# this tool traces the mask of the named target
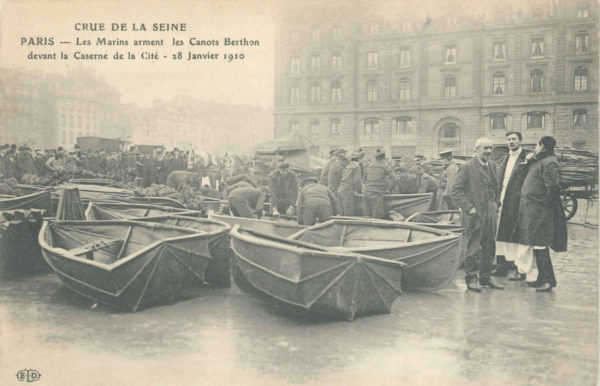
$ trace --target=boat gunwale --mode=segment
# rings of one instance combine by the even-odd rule
[[[228,233],[231,229],[233,227],[225,222],[208,218],[188,216],[186,214],[191,213],[195,213],[199,211],[185,211],[187,212],[175,213],[171,214],[137,218],[131,219],[135,221],[148,222],[153,222],[152,220],[160,219],[165,218],[172,218],[190,220],[194,222],[205,223],[209,223],[214,225],[218,225],[223,227],[223,229],[211,231],[204,231],[206,235],[211,235],[215,236],[221,233]],[[194,228],[189,228],[184,226],[178,225],[172,225],[172,226],[185,228],[194,230]],[[169,225],[169,224],[158,223],[158,224]]]
[[[197,214],[199,215],[203,213],[197,210],[193,210],[152,204],[141,203],[137,203],[133,202],[131,203],[119,201],[109,201],[101,200],[99,201],[89,200],[85,212],[86,219],[88,218],[88,214],[92,211],[94,206],[98,207],[102,209],[102,206],[115,207],[120,207],[143,208],[161,210],[171,213],[184,214]],[[137,219],[143,217],[133,217],[127,219]],[[103,221],[101,220],[86,220],[89,221]]]
[[[334,248],[339,249],[343,249],[362,254],[366,252],[390,250],[397,249],[401,247],[418,246],[448,241],[454,241],[455,238],[459,243],[462,235],[454,232],[415,224],[415,223],[396,222],[385,220],[373,219],[367,218],[363,220],[359,218],[339,218],[333,217],[325,222],[317,224],[301,230],[288,237],[295,240],[306,232],[326,227],[336,223],[346,225],[359,225],[370,224],[383,227],[408,228],[412,228],[418,230],[436,234],[439,237],[416,241],[403,242],[399,240],[397,244],[388,245],[379,247],[349,247],[339,246]]]
[[[137,258],[141,255],[163,244],[167,244],[171,242],[191,239],[213,237],[208,232],[196,231],[190,228],[172,226],[167,224],[153,223],[149,224],[141,221],[123,220],[120,221],[114,220],[75,221],[73,220],[65,221],[44,221],[40,230],[38,237],[38,241],[43,251],[48,251],[63,258],[102,269],[108,272],[112,272],[116,270],[122,265],[124,265]],[[131,225],[140,225],[145,228],[159,228],[184,231],[187,235],[171,237],[158,240],[125,257],[110,264],[101,263],[83,258],[78,257],[74,255],[67,249],[50,246],[45,239],[45,234],[49,231],[48,228],[53,223],[64,225]]]
[[[283,240],[279,241],[271,235],[263,235],[276,240],[267,240],[260,238],[260,232],[245,230],[236,224],[232,229],[230,235],[234,238],[244,241],[251,244],[261,245],[267,247],[285,250],[296,254],[302,257],[309,256],[333,258],[337,260],[350,260],[356,262],[372,262],[385,265],[395,266],[404,269],[407,265],[406,263],[399,261],[367,255],[349,250],[330,250],[326,247],[314,245],[315,249],[309,249],[309,243],[302,242],[307,246],[298,245],[296,246],[289,245],[299,241],[288,238],[280,238]],[[250,235],[239,232],[249,233]],[[319,249],[326,249],[324,251]]]
[[[281,223],[276,221],[270,220],[266,220],[255,218],[238,217],[229,215],[219,214],[209,214],[207,218],[225,222],[222,218],[223,217],[238,219],[242,219],[242,221],[258,222],[260,223],[269,224],[284,228],[301,228],[304,226],[297,224]],[[234,225],[239,225],[238,223]],[[233,229],[233,224],[232,227]]]
[[[446,210],[442,210],[428,211],[416,212],[411,215],[405,219],[405,222],[413,222],[412,219],[419,215],[428,214],[435,215],[452,213],[461,214],[463,213],[459,210],[453,210],[450,209]],[[453,224],[447,224],[450,225],[455,225]],[[420,224],[419,222],[416,223]]]
[[[45,189],[24,195],[18,195],[11,198],[8,198],[0,199],[0,203],[4,203],[17,202],[22,200],[44,195],[46,193],[51,193],[53,189],[51,188],[47,188],[49,189]]]

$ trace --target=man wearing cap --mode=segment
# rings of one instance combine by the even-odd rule
[[[359,214],[356,207],[355,200],[355,194],[361,193],[362,183],[362,171],[359,162],[362,154],[356,151],[352,153],[350,162],[347,165],[342,172],[341,181],[337,193],[341,211],[341,214],[345,216],[355,216]]]
[[[363,201],[363,207],[364,213],[367,217],[371,217],[383,219],[386,215],[384,204],[384,194],[388,191],[392,177],[392,172],[387,165],[385,161],[385,152],[380,149],[376,149],[375,158],[366,168],[364,178]]]
[[[331,216],[339,214],[337,200],[333,193],[324,185],[319,183],[316,177],[308,177],[303,182],[304,185],[300,192],[296,203],[298,224],[308,226],[313,225],[317,222],[323,222],[329,220]]]
[[[401,161],[394,170],[394,176],[392,185],[391,192],[395,194],[414,194],[418,192],[417,181],[416,175],[410,172],[406,164]]]
[[[323,185],[327,186],[328,185],[328,181],[329,171],[331,167],[331,166],[336,160],[336,153],[338,149],[337,147],[334,147],[330,149],[329,154],[329,160],[326,165],[323,169],[320,176],[319,182]]]
[[[453,199],[462,210],[462,221],[464,229],[464,235],[466,246],[465,254],[466,258],[464,265],[466,275],[465,279],[468,289],[477,292],[481,292],[481,285],[494,289],[503,289],[503,286],[496,284],[490,276],[493,259],[495,255],[495,242],[496,220],[499,201],[499,193],[496,172],[491,160],[493,145],[489,138],[479,138],[475,144],[475,157],[463,165],[459,171],[454,185],[451,190]]]
[[[290,207],[293,206],[296,201],[298,193],[298,186],[297,177],[293,172],[289,170],[289,164],[286,162],[282,162],[278,168],[269,175],[269,187],[271,194],[271,206],[276,209],[279,214],[285,214]]]
[[[346,149],[340,148],[335,153],[336,157],[335,161],[331,165],[328,176],[328,182],[327,187],[333,192],[337,194],[337,192],[341,182],[343,171],[349,162],[346,156]]]
[[[262,217],[262,213],[265,197],[263,190],[247,185],[239,185],[227,194],[230,209],[233,215],[237,217],[254,218],[258,218]]]
[[[451,194],[451,189],[455,182],[458,171],[458,166],[453,158],[453,151],[450,149],[446,149],[438,153],[445,164],[441,177],[440,189],[441,201],[440,209],[448,209],[452,210],[457,208],[452,199]]]

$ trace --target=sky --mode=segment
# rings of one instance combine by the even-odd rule
[[[266,108],[273,108],[273,86],[274,40],[276,15],[286,0],[171,0],[167,1],[145,0],[0,0],[0,66],[42,70],[47,72],[64,73],[77,66],[84,66],[92,69],[101,77],[120,90],[122,102],[148,106],[156,99],[168,99],[180,94],[192,96],[200,100],[222,103],[254,105]],[[490,0],[486,1],[464,0],[334,0],[341,3],[355,2],[365,9],[378,9],[390,14],[439,17],[447,13],[464,14],[484,14],[497,5],[518,7],[525,2],[514,0]],[[101,36],[111,39],[128,39],[131,45],[133,39],[165,39],[165,46],[145,49],[138,47],[89,47],[59,44],[60,41],[93,40]],[[161,60],[109,60],[105,61],[73,60],[72,55],[76,51],[95,53],[108,53],[110,58],[116,52],[158,52]],[[222,40],[226,36],[236,39],[246,38],[260,41],[260,46],[248,48],[206,47],[189,47],[189,38]],[[187,60],[188,50],[197,53],[218,53],[221,60],[224,53],[244,53],[245,60],[223,61]],[[150,32],[152,23],[186,23],[187,32]],[[62,51],[71,56],[69,60],[28,60],[27,55],[31,52],[39,54]],[[21,43],[21,38],[54,37],[56,46],[33,46]],[[106,30],[95,32],[75,31],[75,23],[104,23]],[[126,23],[128,31],[111,31],[112,23]],[[175,47],[170,44],[173,38],[186,41],[185,47]],[[132,23],[145,24],[147,31],[132,31]],[[170,56],[182,50],[182,60],[172,60]],[[318,4],[320,0],[306,0]]]

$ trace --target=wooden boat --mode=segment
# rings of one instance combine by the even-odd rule
[[[231,244],[235,259],[236,281],[241,288],[247,288],[267,299],[293,309],[339,319],[353,320],[357,316],[370,314],[389,313],[394,299],[401,294],[403,263],[361,255],[347,251],[332,250],[303,242],[243,229],[237,224],[231,232]]]
[[[460,233],[464,232],[461,223],[461,212],[458,210],[442,210],[438,211],[417,212],[407,218],[405,221],[430,227],[436,229],[445,230]]]
[[[167,225],[132,221],[62,221],[60,222],[44,222],[39,237],[39,243],[45,260],[68,288],[95,301],[120,309],[134,312],[145,307],[172,302],[177,298],[183,288],[193,283],[196,279],[203,280],[206,269],[212,258],[208,244],[214,235],[189,229]]]
[[[305,228],[304,226],[298,224],[293,220],[282,218],[268,217],[264,217],[260,219],[246,218],[216,214],[209,214],[207,218],[224,222],[232,226],[236,225],[240,225],[242,228],[256,231],[262,233],[275,235],[283,237],[287,237]]]
[[[291,236],[291,239],[307,242],[331,249],[339,249],[406,263],[405,274],[403,280],[403,288],[407,290],[437,290],[445,287],[453,280],[460,263],[461,245],[462,235],[446,231],[430,228],[409,223],[357,218],[335,218],[326,222],[309,227]]]
[[[231,283],[230,278],[230,272],[231,252],[228,235],[231,227],[227,224],[223,222],[199,217],[189,217],[185,212],[160,216],[140,218],[137,221],[145,221],[158,223],[187,228],[196,231],[205,232],[208,239],[210,255],[213,257],[207,268],[205,276],[206,281],[220,287],[230,287]]]
[[[0,210],[32,209],[43,209],[47,211],[50,211],[52,207],[51,192],[48,190],[43,190],[20,196],[9,198],[0,199]]]
[[[153,217],[176,213],[180,213],[188,216],[197,217],[201,213],[197,211],[188,211],[177,208],[146,204],[126,203],[104,202],[89,202],[85,214],[86,220],[116,220],[133,219],[147,217]]]

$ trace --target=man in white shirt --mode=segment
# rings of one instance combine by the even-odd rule
[[[497,255],[503,256],[510,271],[508,277],[513,281],[526,279],[525,273],[533,273],[533,259],[525,256],[532,256],[527,245],[518,244],[517,224],[519,209],[521,187],[528,171],[528,166],[526,159],[528,152],[521,147],[522,136],[520,132],[513,131],[505,133],[509,152],[505,159],[498,165],[498,175],[500,187],[500,195],[501,209],[496,240]]]

